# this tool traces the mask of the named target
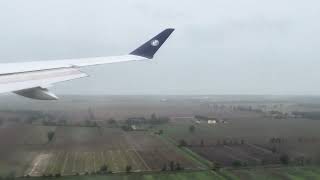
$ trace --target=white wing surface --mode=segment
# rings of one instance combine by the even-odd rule
[[[89,76],[78,69],[84,66],[89,66],[113,63],[132,61],[136,61],[152,59],[154,55],[174,30],[175,29],[166,29],[127,55],[119,56],[101,57],[87,58],[46,61],[40,61],[16,63],[4,63],[0,64],[0,93],[11,92],[30,98],[44,100],[54,100],[59,98],[52,93],[46,89],[56,83]]]

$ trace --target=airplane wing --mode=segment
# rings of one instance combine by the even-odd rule
[[[62,60],[26,62],[18,63],[4,63],[0,64],[0,93],[9,92],[13,92],[19,95],[34,99],[45,100],[56,100],[58,97],[46,89],[56,83],[71,80],[88,76],[88,75],[80,71],[80,67],[97,65],[130,61],[136,61],[152,59],[154,55],[174,30],[170,28],[163,31],[127,55],[118,56],[102,57],[71,59]]]

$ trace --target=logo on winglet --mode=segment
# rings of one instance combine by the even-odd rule
[[[152,46],[158,46],[159,45],[159,41],[156,39],[154,40],[152,40],[151,43]]]

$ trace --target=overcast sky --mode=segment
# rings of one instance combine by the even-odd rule
[[[83,70],[91,75],[86,78],[57,84],[51,89],[58,94],[316,94],[320,95],[320,0],[266,0],[262,1],[254,0],[185,0],[181,1],[163,0],[159,1],[143,0],[124,1],[120,0],[56,0],[52,1],[34,0],[0,0],[0,62],[12,62],[33,60],[49,60],[56,59],[119,55],[126,54],[159,32],[168,27],[172,27],[176,30],[160,50],[153,61],[122,63],[87,68]]]

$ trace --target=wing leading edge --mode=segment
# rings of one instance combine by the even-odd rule
[[[49,92],[47,88],[56,83],[71,80],[88,76],[88,75],[79,70],[80,67],[98,65],[113,63],[132,61],[136,61],[152,59],[154,55],[174,30],[175,29],[166,29],[127,55],[118,56],[72,59],[60,60],[46,61],[38,62],[40,61],[16,63],[6,63],[0,64],[0,93],[9,92],[14,92],[17,94],[34,99],[47,100],[53,100],[58,98],[53,93]]]

